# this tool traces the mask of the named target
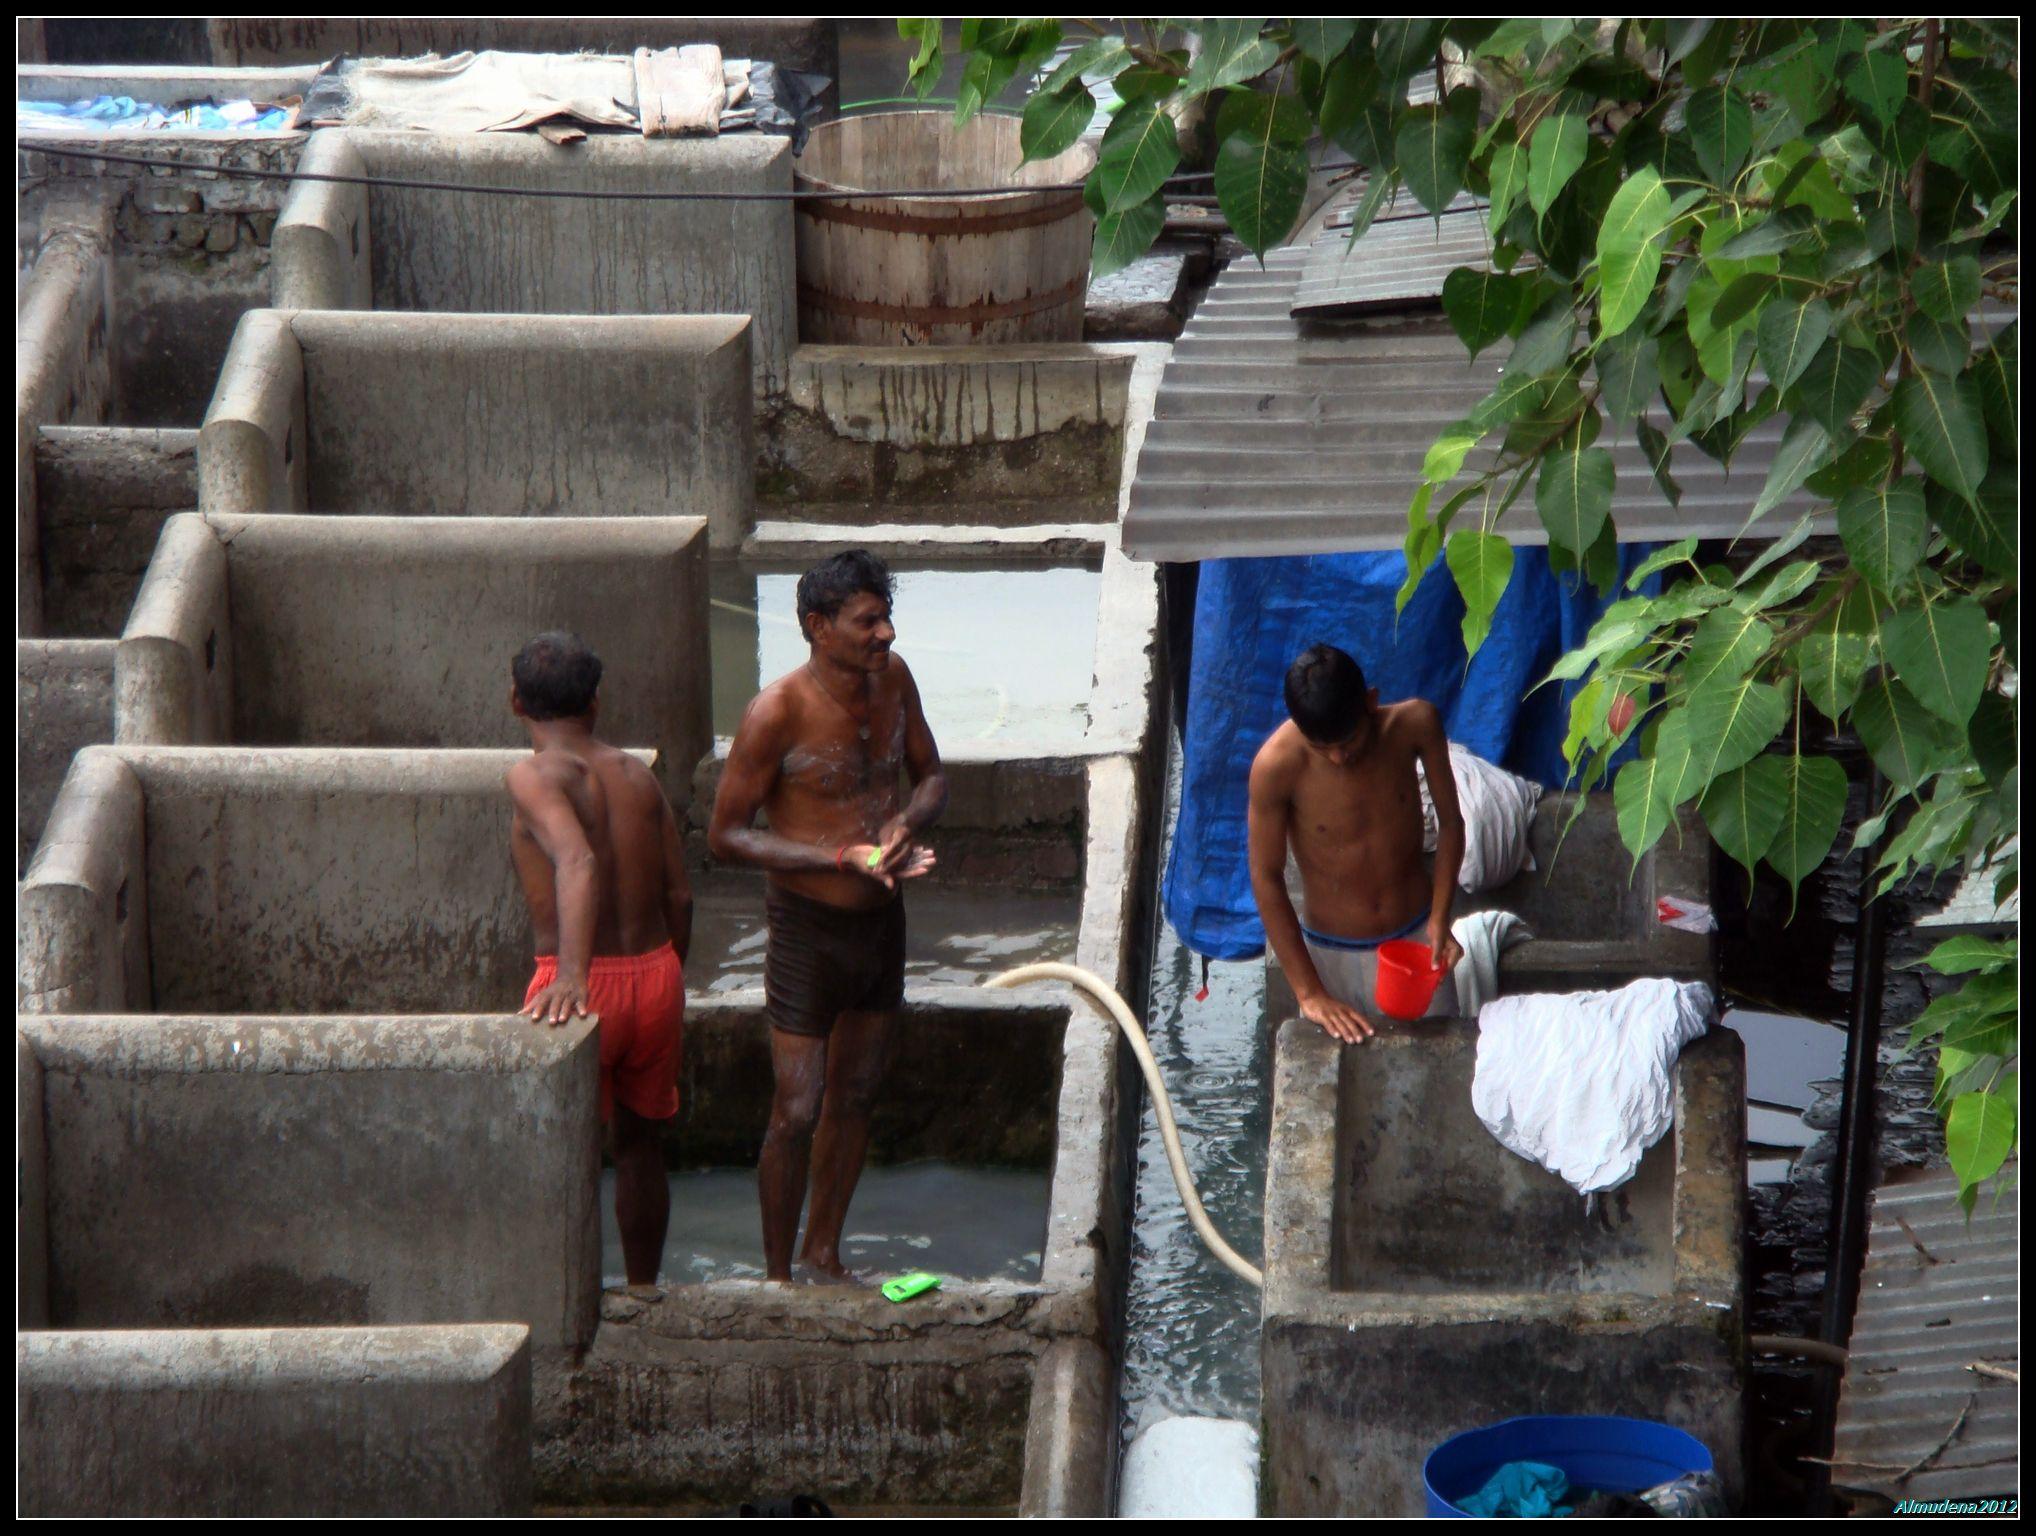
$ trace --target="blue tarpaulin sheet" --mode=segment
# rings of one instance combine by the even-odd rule
[[[1484,643],[1466,668],[1461,597],[1439,558],[1395,624],[1394,600],[1407,572],[1403,555],[1391,552],[1203,561],[1196,598],[1180,803],[1164,888],[1165,916],[1187,947],[1214,960],[1244,959],[1262,952],[1265,940],[1249,885],[1246,821],[1248,773],[1256,751],[1285,718],[1284,673],[1297,654],[1318,641],[1340,646],[1357,660],[1383,702],[1423,697],[1442,711],[1449,739],[1524,776],[1558,787],[1566,776],[1560,748],[1577,682],[1534,689],[1562,653],[1580,643],[1607,603],[1589,584],[1551,570],[1545,548],[1516,549],[1515,569]],[[1621,547],[1621,581],[1654,547],[1635,544]],[[1656,574],[1641,589],[1659,589]]]

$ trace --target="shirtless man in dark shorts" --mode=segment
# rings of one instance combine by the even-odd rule
[[[590,1013],[598,1018],[601,1116],[613,1129],[617,1214],[628,1282],[633,1289],[655,1285],[669,1221],[669,1193],[661,1127],[678,1113],[684,963],[690,942],[693,907],[677,820],[659,784],[645,764],[593,736],[602,663],[577,637],[550,632],[528,642],[513,662],[510,708],[527,725],[534,754],[508,770],[506,782],[512,801],[511,854],[529,908],[538,960],[521,1012],[555,1027]]]
[[[838,1250],[846,1214],[864,1162],[874,1099],[886,1067],[903,992],[905,921],[899,884],[933,868],[933,853],[914,841],[946,808],[947,783],[910,671],[890,650],[892,581],[883,563],[860,549],[831,557],[801,577],[797,592],[798,619],[811,648],[807,663],[766,687],[748,708],[734,738],[713,811],[708,841],[715,857],[767,870],[765,983],[776,1091],[758,1170],[767,1278],[787,1282],[811,1163],[811,1204],[799,1261],[828,1280],[851,1281]],[[901,809],[900,769],[913,787]],[[769,830],[754,825],[761,810]]]
[[[1435,706],[1417,699],[1382,707],[1353,658],[1333,647],[1317,644],[1293,663],[1284,682],[1289,716],[1257,753],[1249,777],[1249,858],[1253,891],[1268,939],[1296,994],[1301,1014],[1348,1044],[1374,1033],[1376,949],[1384,941],[1421,934],[1437,964],[1453,968],[1463,951],[1450,932],[1450,913],[1466,842],[1443,725]],[[1432,872],[1425,866],[1416,761],[1424,766],[1440,832]],[[1290,845],[1301,876],[1308,925],[1298,920],[1288,893],[1285,873]],[[1452,978],[1445,976],[1429,1008],[1430,1015],[1451,1015],[1457,1006]]]

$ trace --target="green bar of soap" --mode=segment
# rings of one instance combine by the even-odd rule
[[[867,859],[867,868],[874,871],[881,865],[883,856],[881,847],[873,847]]]
[[[902,1303],[930,1290],[937,1289],[941,1282],[938,1276],[925,1272],[915,1272],[886,1281],[880,1289],[886,1298],[895,1303]]]

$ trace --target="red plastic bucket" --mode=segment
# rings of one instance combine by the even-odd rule
[[[1374,998],[1379,1009],[1392,1017],[1406,1022],[1424,1017],[1443,976],[1443,969],[1433,964],[1431,947],[1423,942],[1400,939],[1384,942],[1378,946]]]

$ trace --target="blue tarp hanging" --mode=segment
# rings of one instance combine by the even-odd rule
[[[1553,685],[1526,696],[1562,653],[1580,643],[1607,601],[1575,577],[1551,572],[1545,548],[1521,548],[1488,638],[1466,671],[1461,598],[1439,557],[1395,626],[1394,599],[1407,571],[1403,555],[1394,552],[1203,561],[1196,600],[1180,805],[1165,882],[1165,916],[1187,947],[1213,959],[1244,959],[1262,952],[1265,939],[1250,889],[1246,845],[1248,768],[1264,740],[1286,717],[1282,686],[1286,669],[1300,652],[1318,641],[1337,645],[1356,658],[1384,703],[1421,696],[1442,710],[1449,737],[1489,760],[1554,787],[1565,777],[1561,746],[1577,684]],[[1652,544],[1622,546],[1622,578],[1652,551]],[[1641,590],[1658,590],[1657,574]]]

